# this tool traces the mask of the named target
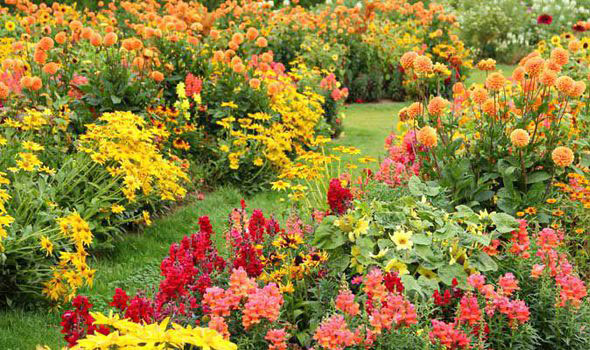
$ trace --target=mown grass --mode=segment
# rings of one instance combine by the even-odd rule
[[[87,295],[98,309],[106,309],[115,288],[120,287],[132,293],[139,289],[144,289],[159,282],[159,262],[167,255],[170,244],[181,240],[184,235],[196,232],[198,225],[198,218],[203,215],[209,215],[214,229],[220,235],[227,221],[227,216],[232,208],[238,207],[243,196],[240,192],[232,188],[221,188],[205,196],[205,200],[192,202],[182,206],[165,216],[154,220],[154,224],[141,232],[129,233],[116,245],[116,249],[107,255],[95,257],[91,264],[97,271],[93,288],[81,291],[81,294]],[[364,155],[382,159],[384,154],[384,140],[395,127],[398,111],[408,103],[383,102],[375,104],[350,105],[345,107],[344,132],[335,144],[358,147]],[[29,311],[19,307],[0,311],[0,350],[33,350],[37,344],[45,344],[54,349],[60,349],[66,345],[60,332],[59,319],[60,312],[49,312],[43,309]],[[270,191],[260,193],[246,199],[249,208],[261,208],[266,214],[286,212],[287,205],[278,193]],[[481,72],[475,72],[467,82],[468,87],[472,82],[483,82],[485,75]],[[498,65],[507,76],[514,67]]]

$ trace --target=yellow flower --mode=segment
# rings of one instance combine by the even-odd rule
[[[32,171],[37,167],[42,165],[42,163],[37,157],[37,156],[31,153],[26,153],[22,152],[20,153],[19,154],[20,160],[17,160],[17,164],[20,169],[27,171]]]
[[[8,31],[14,31],[16,27],[15,23],[11,21],[7,21],[5,24],[5,29]]]
[[[29,141],[24,141],[22,144],[22,145],[25,150],[34,151],[40,151],[44,150],[44,147],[35,142]]]
[[[122,205],[114,204],[113,204],[111,208],[112,213],[118,214],[122,213],[125,209]]]
[[[290,187],[290,184],[287,182],[281,180],[277,180],[279,181],[272,182],[272,189],[275,190],[279,191],[284,190]]]
[[[47,236],[43,235],[41,238],[40,245],[43,251],[44,250],[45,251],[47,256],[48,256],[52,255],[53,251],[53,244]]]
[[[355,235],[359,236],[358,235],[367,233],[367,232],[369,228],[369,221],[364,219],[361,219],[357,221],[356,227],[354,230]]]
[[[411,249],[413,245],[413,243],[411,239],[412,233],[408,231],[406,231],[402,229],[399,229],[394,232],[394,234],[392,238],[393,241],[396,245],[396,249],[399,250]]]
[[[372,157],[363,157],[358,159],[359,161],[360,162],[364,164],[374,162],[376,161],[376,159]]]
[[[253,162],[254,165],[258,166],[262,166],[264,163],[262,159],[263,158],[257,157]]]
[[[55,169],[50,168],[46,166],[40,166],[39,169],[40,172],[44,172],[48,174],[49,175],[55,175],[56,172]]]
[[[388,262],[384,268],[385,271],[388,272],[394,269],[398,272],[399,276],[400,275],[410,274],[406,264],[394,258]]]
[[[221,107],[227,107],[235,109],[239,108],[237,107],[239,106],[232,101],[228,102],[223,102],[221,105]]]
[[[142,210],[142,215],[145,223],[147,226],[151,226],[152,225],[152,221],[151,221],[149,212],[144,210],[143,212]]]

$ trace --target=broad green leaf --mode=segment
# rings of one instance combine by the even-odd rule
[[[430,245],[432,242],[432,237],[425,234],[413,234],[411,238],[414,244],[421,245]]]
[[[438,269],[438,275],[442,282],[447,285],[451,285],[454,278],[456,278],[459,283],[465,285],[467,276],[462,265],[458,264],[454,264],[452,265],[447,265],[443,266]]]
[[[497,231],[501,233],[508,233],[518,229],[519,225],[518,221],[512,216],[505,213],[497,213],[493,212],[490,216],[495,226]]]
[[[470,265],[477,269],[477,270],[481,272],[496,271],[498,267],[496,263],[493,258],[491,258],[486,252],[480,251],[469,258]]]
[[[531,184],[544,181],[550,179],[551,175],[545,171],[539,171],[531,173],[527,177],[527,184]]]

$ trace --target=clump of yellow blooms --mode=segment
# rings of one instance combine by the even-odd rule
[[[306,150],[320,143],[324,138],[315,134],[315,128],[321,119],[324,112],[322,105],[324,97],[308,89],[302,92],[298,91],[296,86],[292,84],[292,79],[290,75],[282,75],[266,74],[261,81],[268,87],[268,93],[271,101],[270,106],[276,116],[265,113],[253,113],[238,119],[231,116],[221,120],[217,123],[227,130],[228,140],[231,147],[225,144],[220,147],[222,151],[227,152],[231,169],[238,169],[242,158],[253,151],[258,151],[272,167],[280,170],[289,167],[291,162],[290,154],[303,154]],[[254,159],[254,165],[261,166],[265,165],[262,157],[258,157]],[[231,102],[227,102],[226,106],[234,108]]]
[[[326,206],[325,196],[329,187],[330,180],[334,178],[342,178],[345,182],[358,181],[362,178],[362,169],[365,164],[376,162],[374,158],[361,155],[360,149],[350,146],[336,146],[327,149],[323,146],[321,152],[306,152],[300,155],[290,166],[283,169],[279,175],[280,179],[272,183],[274,191],[289,191],[288,198],[294,202],[301,202],[307,208],[321,208]]]
[[[89,225],[78,213],[75,212],[67,216],[57,220],[60,230],[61,236],[69,241],[74,248],[73,251],[63,251],[59,252],[59,261],[56,266],[52,267],[52,278],[48,281],[44,283],[43,293],[53,300],[56,301],[63,299],[68,301],[74,298],[78,289],[85,285],[91,286],[94,278],[95,271],[88,266],[86,259],[88,255],[86,248],[92,243],[93,237]],[[53,245],[47,237],[43,236],[41,239],[41,246],[50,256],[53,252]]]
[[[148,126],[144,118],[129,112],[104,113],[99,119],[105,124],[87,124],[87,132],[80,137],[80,150],[88,153],[95,162],[103,165],[107,165],[107,169],[113,177],[122,177],[124,186],[122,191],[130,202],[136,201],[137,192],[141,190],[142,194],[146,196],[155,193],[163,200],[175,200],[184,196],[187,192],[181,184],[189,178],[182,168],[163,156],[160,152],[155,141],[156,137],[165,138],[169,135],[167,130]]]
[[[136,323],[126,319],[120,319],[118,314],[111,314],[107,316],[100,313],[91,313],[96,325],[106,325],[114,330],[106,335],[97,333],[79,340],[77,345],[71,349],[76,350],[113,349],[184,349],[188,346],[195,346],[204,350],[236,350],[237,346],[212,329],[199,327],[183,326],[174,323],[169,328],[169,317],[160,323],[146,324]]]
[[[10,198],[10,196],[5,188],[0,188],[0,252],[4,252],[4,248],[2,244],[2,240],[6,238],[8,234],[5,228],[11,224],[14,220],[14,218],[7,214],[5,204]],[[8,185],[10,182],[5,176],[6,174],[0,171],[0,186]]]

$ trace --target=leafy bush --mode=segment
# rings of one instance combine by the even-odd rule
[[[509,81],[499,71],[489,74],[484,86],[467,90],[460,84],[455,85],[455,105],[440,96],[430,98],[426,105],[418,102],[400,111],[400,119],[405,121],[407,133],[402,142],[411,144],[410,148],[401,147],[401,158],[408,160],[402,167],[416,169],[427,178],[436,180],[444,187],[450,190],[453,203],[464,204],[476,208],[499,209],[513,215],[529,207],[543,203],[547,198],[552,180],[564,178],[568,167],[585,166],[583,161],[576,166],[575,155],[571,149],[578,139],[578,132],[585,130],[585,125],[575,123],[577,111],[571,114],[565,112],[568,107],[576,108],[585,89],[585,82],[575,81],[568,76],[558,77],[556,72],[544,66],[546,61],[535,52],[525,58],[513,74],[513,80]],[[569,55],[564,49],[556,49],[552,54],[552,62],[559,67],[567,65]],[[487,60],[477,64],[482,70],[493,71],[496,62]],[[413,59],[415,71],[423,68],[419,63],[422,58],[408,54],[408,59]],[[549,217],[540,217],[540,221],[547,222]],[[552,116],[551,121],[544,118],[547,114]],[[532,80],[541,82],[533,87]],[[539,100],[533,100],[532,96],[539,96]],[[526,89],[533,90],[527,94]]]

